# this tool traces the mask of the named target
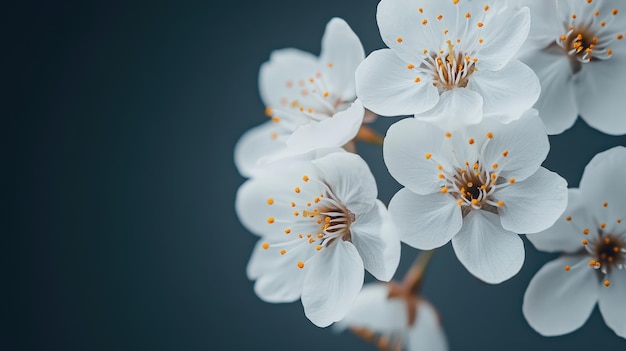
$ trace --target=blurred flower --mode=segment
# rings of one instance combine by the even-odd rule
[[[595,155],[584,170],[579,188],[569,189],[569,201],[567,209],[552,227],[540,233],[526,236],[537,249],[550,252],[564,252],[564,255],[544,265],[531,280],[524,297],[523,312],[529,324],[539,333],[546,336],[562,335],[580,328],[588,318],[597,303],[605,322],[617,335],[626,338],[626,255],[626,223],[621,222],[626,220],[626,179],[624,173],[626,162],[626,148],[618,146]]]
[[[524,244],[517,234],[534,233],[550,227],[563,212],[567,204],[567,183],[562,177],[540,166],[549,151],[549,142],[544,127],[535,110],[530,110],[519,120],[506,124],[487,118],[477,125],[453,132],[446,132],[431,124],[408,117],[393,124],[388,130],[383,149],[384,159],[390,173],[404,188],[396,193],[389,203],[389,212],[399,228],[400,240],[418,249],[434,249],[451,241],[456,255],[469,272],[485,282],[495,284],[510,278],[518,272],[524,261]]]
[[[356,100],[354,76],[357,65],[363,60],[365,54],[359,39],[344,20],[334,17],[327,24],[322,39],[321,55],[317,57],[309,53],[293,48],[280,49],[271,53],[269,61],[262,63],[259,74],[259,88],[262,99],[266,107],[266,114],[271,120],[246,132],[237,143],[235,150],[235,162],[241,174],[249,178],[258,168],[259,160],[265,156],[283,152],[291,154],[305,152],[317,148],[342,147],[356,136],[363,121],[365,113],[363,106]]]
[[[448,130],[480,122],[483,116],[494,116],[505,122],[517,119],[536,102],[540,92],[539,82],[534,72],[514,57],[527,36],[530,23],[529,9],[516,6],[509,6],[505,1],[475,2],[464,0],[428,1],[424,0],[381,0],[377,10],[377,19],[382,39],[389,48],[372,52],[359,66],[356,73],[357,94],[365,106],[378,114],[387,116],[410,115],[435,123]]]
[[[245,227],[261,237],[248,264],[247,273],[250,279],[255,280],[255,292],[263,300],[269,302],[290,302],[301,298],[306,316],[317,326],[323,327],[342,319],[363,285],[364,267],[377,279],[387,281],[391,279],[398,265],[400,256],[400,245],[395,228],[383,203],[377,199],[377,189],[374,177],[365,162],[357,155],[346,152],[336,152],[312,161],[296,161],[277,167],[245,182],[238,191],[236,201],[236,212]]]
[[[534,69],[541,82],[541,95],[535,106],[545,123],[549,134],[559,134],[571,127],[579,114],[592,127],[604,133],[618,135],[626,133],[626,120],[623,116],[622,101],[623,83],[626,79],[626,47],[622,41],[626,27],[626,17],[623,12],[625,4],[623,0],[524,0],[524,4],[530,7],[532,14],[532,25],[528,40],[521,51],[520,59]]]
[[[365,285],[357,297],[352,307],[344,319],[335,324],[335,328],[340,331],[348,329],[368,341],[373,342],[382,350],[398,350],[405,349],[411,351],[444,351],[448,349],[446,337],[440,323],[438,314],[434,307],[427,301],[410,294],[398,294],[394,284],[372,283]]]

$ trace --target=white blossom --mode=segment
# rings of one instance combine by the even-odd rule
[[[544,265],[531,280],[524,296],[523,313],[530,326],[543,335],[548,336],[567,334],[583,326],[597,303],[605,322],[617,335],[626,338],[626,258],[626,179],[624,173],[626,162],[626,148],[618,146],[595,155],[585,168],[578,188],[570,189],[567,209],[552,227],[540,233],[526,236],[538,250],[550,252],[564,252],[562,256]]]
[[[384,160],[391,175],[404,187],[394,195],[389,204],[389,210],[400,231],[400,239],[409,245],[422,250],[437,248],[451,241],[456,255],[469,272],[487,283],[499,283],[515,275],[524,262],[524,243],[517,234],[535,233],[551,226],[563,212],[567,203],[567,184],[562,177],[540,166],[548,153],[549,143],[545,129],[535,110],[530,110],[519,120],[506,124],[487,117],[478,125],[450,133],[431,124],[409,117],[392,124],[385,138],[383,150]]]
[[[389,281],[395,272],[400,259],[400,244],[393,224],[385,206],[377,198],[377,187],[373,176],[366,163],[357,155],[346,152],[335,152],[311,161],[296,161],[277,167],[245,182],[237,192],[236,209],[239,219],[247,229],[261,237],[248,263],[247,274],[250,279],[256,280],[254,288],[257,295],[266,302],[290,302],[301,298],[306,316],[317,326],[325,327],[343,318],[362,286],[364,277],[364,268],[379,280]]]
[[[531,67],[539,77],[541,84],[541,94],[535,106],[545,123],[549,134],[558,134],[570,128],[579,116],[590,126],[606,134],[619,135],[626,133],[626,118],[623,118],[624,100],[622,96],[623,86],[626,79],[626,46],[623,39],[626,34],[626,24],[625,3],[621,0],[526,0],[522,2],[532,10],[532,26],[528,39],[521,52],[520,59]]]
[[[448,344],[436,310],[428,301],[414,296],[410,299],[390,295],[389,285],[381,283],[369,283],[364,286],[345,318],[334,325],[338,331],[349,329],[358,335],[376,342],[377,346],[383,350],[397,350],[404,349],[410,351],[448,351]]]
[[[360,102],[356,100],[354,73],[356,68],[365,56],[363,47],[358,37],[344,20],[336,17],[328,22],[323,35],[319,57],[307,52],[293,48],[288,48],[272,51],[269,60],[261,65],[259,73],[259,88],[262,100],[266,106],[266,114],[271,120],[244,133],[235,147],[235,162],[241,174],[250,178],[259,167],[262,159],[269,155],[302,153],[318,148],[341,147],[355,137],[363,121],[365,111]]]
[[[441,128],[450,129],[478,123],[484,116],[498,118],[504,122],[509,122],[518,118],[536,102],[540,92],[540,84],[534,72],[514,57],[525,40],[529,31],[530,19],[529,9],[509,5],[504,1],[490,1],[446,0],[438,1],[416,0],[381,0],[377,9],[377,19],[382,39],[389,48],[373,51],[359,66],[356,73],[357,94],[367,108],[380,115],[388,116],[413,115],[419,119],[437,123]]]

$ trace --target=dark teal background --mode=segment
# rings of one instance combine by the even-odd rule
[[[2,285],[0,317],[0,350],[375,350],[353,335],[316,327],[304,317],[300,303],[273,305],[256,298],[244,269],[256,239],[239,224],[234,212],[234,194],[244,180],[234,168],[232,150],[242,132],[265,121],[257,86],[258,69],[272,50],[292,46],[318,54],[324,26],[332,16],[344,17],[361,39],[367,53],[382,47],[375,20],[376,0],[279,0],[275,1],[118,3],[52,2],[4,4],[1,11],[3,108],[2,149],[3,158]],[[437,253],[427,274],[423,295],[439,308],[452,351],[483,350],[625,349],[626,343],[606,327],[597,309],[583,328],[567,336],[544,339],[530,328],[521,315],[522,296],[531,276],[554,255],[539,253],[526,241],[527,259],[522,271],[508,282],[493,286],[476,281],[459,263],[448,244]],[[577,186],[584,166],[595,153],[626,142],[626,138],[605,136],[579,121],[572,130],[551,138],[552,150],[544,165]],[[378,179],[381,199],[386,203],[400,186],[386,172],[379,147],[356,145]],[[404,246],[398,278],[404,273],[417,251]],[[379,119],[374,125],[382,134],[395,119]]]

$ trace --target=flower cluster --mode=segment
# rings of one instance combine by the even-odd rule
[[[421,296],[420,289],[427,261],[420,258],[399,284],[393,280],[399,263],[401,241],[428,256],[450,242],[458,260],[471,275],[488,284],[499,284],[517,275],[525,261],[523,235],[539,250],[566,254],[545,265],[529,283],[522,310],[530,326],[543,335],[562,335],[581,327],[597,302],[608,327],[626,339],[626,222],[626,179],[623,174],[626,159],[626,147],[617,147],[596,155],[585,169],[579,188],[569,188],[566,179],[542,166],[550,150],[549,135],[564,133],[580,115],[591,127],[611,135],[626,134],[626,119],[621,114],[620,85],[626,70],[621,64],[626,55],[622,42],[626,25],[619,0],[380,0],[377,9],[377,24],[386,47],[366,55],[360,40],[345,21],[335,17],[326,24],[319,56],[293,48],[277,49],[259,69],[259,90],[270,120],[245,132],[235,146],[234,161],[241,175],[246,178],[236,194],[236,214],[244,227],[259,238],[247,266],[247,277],[254,282],[254,290],[261,300],[273,303],[301,301],[306,317],[317,326],[347,329],[376,342],[381,349],[448,350],[437,309]],[[379,143],[389,173],[402,187],[386,205],[378,198],[376,179],[354,145],[359,142]],[[381,135],[367,124],[379,116],[398,119]],[[363,285],[365,270],[380,282]]]

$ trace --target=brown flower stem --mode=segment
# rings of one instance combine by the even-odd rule
[[[372,128],[366,125],[362,125],[359,130],[355,139],[356,141],[360,141],[378,145],[382,147],[383,143],[384,137]]]
[[[423,281],[424,273],[436,250],[437,249],[422,251],[417,257],[410,268],[405,275],[402,284],[407,291],[417,295],[421,287],[422,281]]]

